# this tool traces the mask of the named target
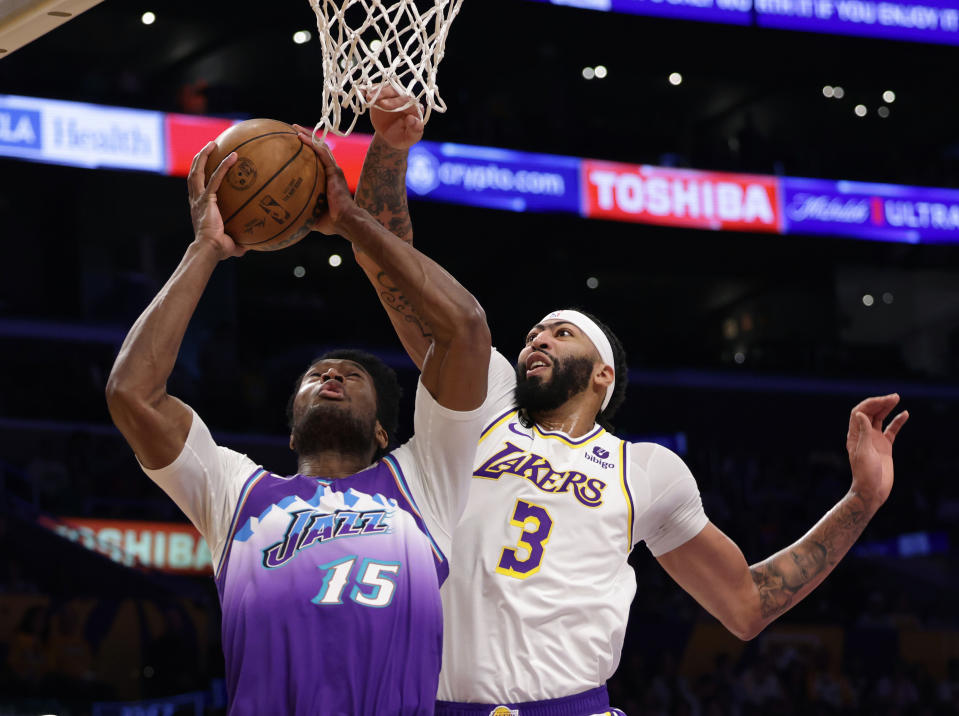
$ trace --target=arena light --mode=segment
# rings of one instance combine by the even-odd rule
[[[342,263],[342,258],[339,254],[335,254],[335,253],[329,256],[328,262],[331,267],[339,267]]]
[[[152,25],[156,21],[156,17],[155,13],[149,11],[142,13],[141,20],[142,24],[147,25]]]
[[[883,293],[882,300],[884,304],[889,305],[893,304],[894,300],[894,295],[889,291]]]
[[[888,104],[892,104],[896,99],[895,93],[891,90],[885,90],[882,95],[883,101]]]
[[[608,74],[608,71],[606,67],[602,65],[597,65],[594,70],[596,78],[602,79],[606,78]]]
[[[833,86],[833,98],[840,99],[844,98],[844,88],[840,86]]]
[[[828,98],[832,98],[834,95],[834,87],[827,85],[822,88],[822,93],[824,97]]]
[[[859,117],[865,117],[868,111],[864,104],[858,104],[854,109],[855,114]]]
[[[588,288],[592,289],[596,289],[599,284],[599,280],[595,277],[591,277],[593,276],[587,278],[586,284]]]
[[[304,44],[310,40],[312,36],[310,32],[303,30],[301,30],[294,33],[293,37],[293,41],[297,44]]]
[[[877,113],[880,118],[888,118],[890,115],[890,111],[889,107],[885,106],[878,107]]]
[[[862,296],[862,302],[864,306],[869,307],[873,306],[875,302],[874,297],[870,294],[867,293]]]
[[[590,67],[584,67],[581,73],[584,79],[589,80],[593,79],[596,75],[594,68]]]
[[[300,278],[304,277],[306,272],[304,267],[300,265],[296,265],[293,270],[293,274],[296,278]]]
[[[677,72],[674,72],[669,75],[668,80],[671,85],[675,86],[679,86],[683,82],[683,78],[681,74]]]

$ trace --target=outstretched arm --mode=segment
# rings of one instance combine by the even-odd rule
[[[679,584],[740,639],[751,639],[816,588],[835,567],[858,538],[869,521],[890,494],[893,482],[892,446],[899,431],[908,418],[908,412],[899,413],[884,431],[881,425],[899,401],[899,395],[865,399],[852,410],[847,437],[847,450],[852,471],[852,484],[848,493],[800,540],[757,564],[749,566],[738,546],[710,522],[699,535],[680,547],[659,557],[658,561]]]
[[[204,166],[215,145],[211,141],[194,159],[188,179],[189,194],[195,237],[174,273],[134,324],[123,343],[110,374],[106,390],[107,404],[114,422],[145,467],[152,469],[164,467],[173,462],[182,450],[191,426],[191,411],[184,403],[166,392],[166,383],[173,369],[179,349],[190,319],[216,265],[222,260],[246,252],[225,234],[215,195],[223,177],[236,160],[235,153],[226,157],[205,185]]]
[[[369,109],[375,133],[366,156],[356,192],[355,202],[397,237],[412,245],[413,231],[407,203],[406,173],[409,148],[423,137],[424,125],[419,107],[415,105],[401,111],[389,111],[403,106],[408,101],[391,87],[382,87],[377,105]],[[358,263],[373,286],[406,352],[417,366],[422,369],[424,360],[433,338],[433,330],[426,318],[418,312],[396,281],[361,247],[354,243],[354,254]]]
[[[329,212],[314,227],[323,233],[340,233],[391,277],[391,281],[416,313],[430,326],[430,342],[424,354],[421,367],[421,382],[440,405],[453,410],[466,411],[479,407],[486,398],[488,368],[491,350],[489,332],[483,310],[474,297],[447,272],[432,260],[393,234],[352,199],[342,173],[326,145],[316,147],[308,133],[300,132],[301,140],[315,150],[326,172]]]

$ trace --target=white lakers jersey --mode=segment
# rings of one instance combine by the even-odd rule
[[[484,407],[491,417],[478,446],[466,510],[453,535],[450,576],[442,590],[444,610],[444,652],[438,699],[450,701],[491,703],[535,701],[562,697],[600,686],[614,673],[620,658],[630,603],[636,590],[634,573],[626,560],[634,544],[643,539],[655,557],[672,550],[698,534],[707,522],[695,481],[681,459],[663,447],[649,443],[629,444],[597,426],[578,438],[522,424],[512,403],[516,375],[510,363],[494,350],[490,371],[489,396]]]

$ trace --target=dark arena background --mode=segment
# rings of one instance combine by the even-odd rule
[[[580,306],[609,322],[628,350],[631,383],[615,427],[623,437],[662,441],[683,456],[698,480],[708,516],[756,562],[795,540],[849,489],[844,442],[850,408],[866,396],[897,391],[912,417],[895,445],[896,487],[851,554],[817,591],[754,640],[740,643],[671,582],[642,545],[632,555],[638,586],[622,661],[610,685],[613,703],[633,716],[787,714],[959,714],[959,452],[959,33],[959,2],[656,2],[614,2],[610,12],[521,0],[467,0],[450,34],[438,81],[449,111],[433,114],[410,187],[417,244],[465,284],[485,307],[496,347],[512,358],[529,327],[552,308]],[[232,120],[264,116],[311,126],[319,117],[322,74],[314,16],[306,2],[105,1],[0,60],[0,714],[223,714],[219,606],[205,550],[178,509],[143,473],[108,418],[104,384],[124,334],[174,268],[192,237],[183,162]],[[168,390],[197,408],[220,441],[278,472],[294,472],[283,412],[293,379],[326,347],[363,346],[389,361],[406,387],[401,438],[408,438],[416,375],[344,239],[313,235],[289,249],[230,260],[218,268],[190,327]],[[124,125],[117,108],[149,111]],[[723,6],[721,22],[694,19]]]

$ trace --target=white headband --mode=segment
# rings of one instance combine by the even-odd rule
[[[551,312],[539,322],[544,323],[549,320],[561,320],[571,323],[581,330],[593,344],[598,352],[602,361],[613,369],[615,378],[615,365],[612,348],[609,340],[603,330],[592,319],[578,311],[566,309]],[[608,386],[601,410],[605,410],[610,401],[615,387],[615,380]]]

